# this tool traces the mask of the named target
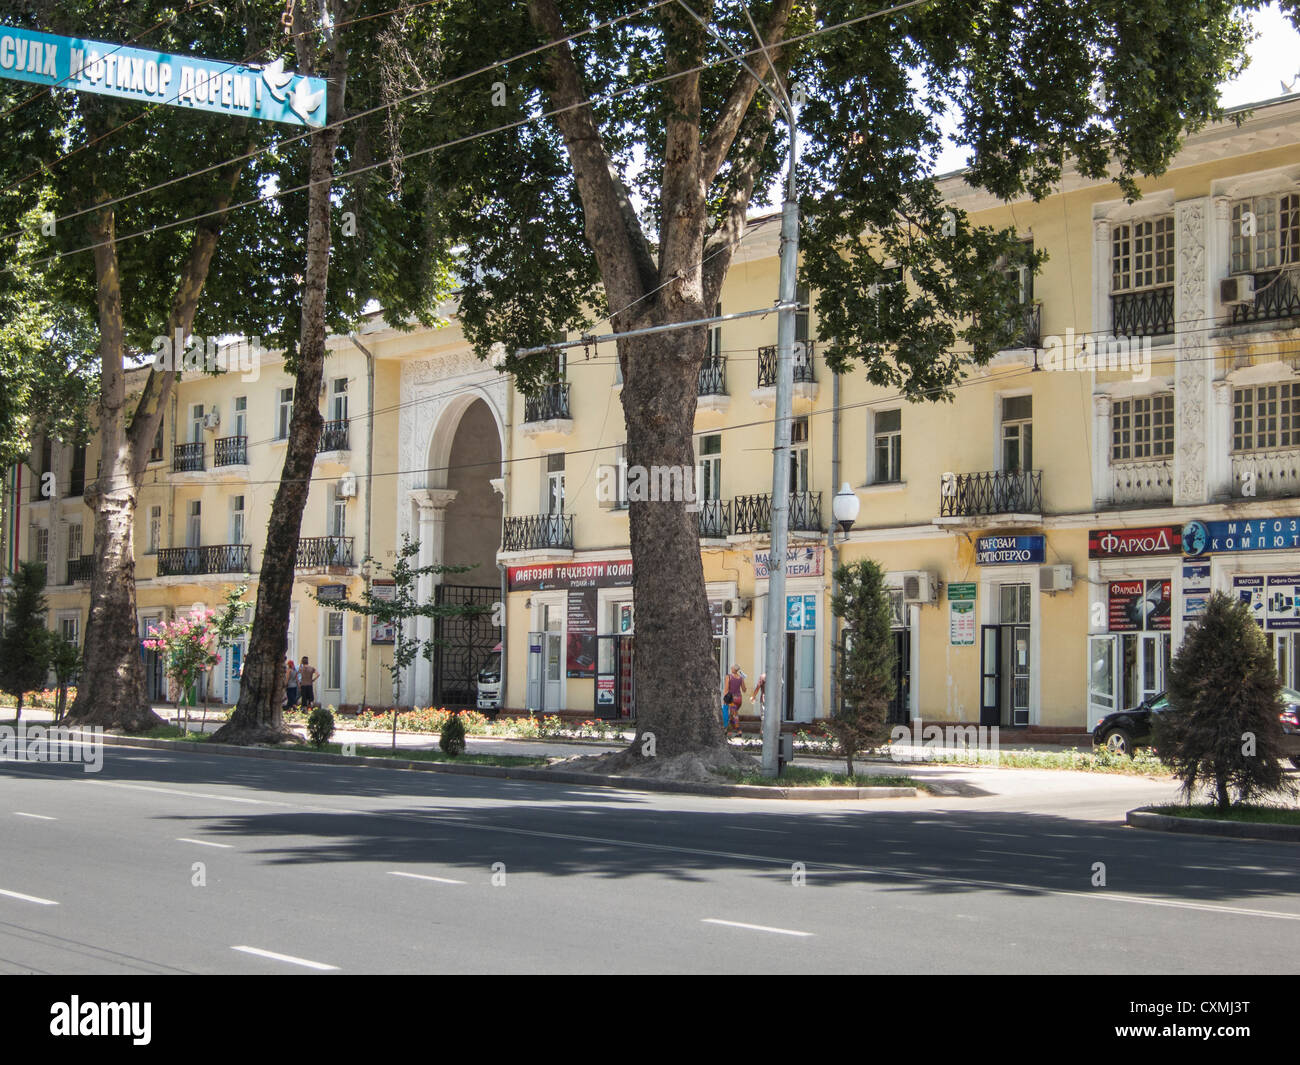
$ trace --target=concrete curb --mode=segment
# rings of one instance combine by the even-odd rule
[[[1148,830],[1203,835],[1239,839],[1300,842],[1300,825],[1223,821],[1181,817],[1157,813],[1147,807],[1128,811],[1126,819],[1130,826]]]
[[[803,800],[834,800],[915,797],[917,788],[903,786],[859,787],[774,787],[755,785],[698,783],[635,778],[528,767],[512,767],[433,762],[369,756],[349,756],[316,751],[254,747],[231,747],[226,745],[173,740],[104,735],[101,740],[105,745],[247,757],[328,765],[348,765],[387,769],[438,772],[459,775],[616,788],[621,790],[668,792],[724,797]]]

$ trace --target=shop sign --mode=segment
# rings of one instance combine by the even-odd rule
[[[1045,535],[1025,535],[1021,536],[989,536],[976,538],[976,561],[978,565],[1015,564],[1022,563],[1042,563],[1045,558]]]
[[[1138,557],[1176,553],[1182,550],[1182,529],[1178,526],[1158,526],[1129,529],[1114,529],[1092,530],[1089,534],[1089,558],[1096,559]]]
[[[949,602],[950,622],[950,645],[955,646],[971,646],[975,645],[976,629],[975,602],[973,596],[969,599],[953,599],[950,594]]]
[[[957,582],[948,584],[947,589],[947,597],[950,601],[975,600],[977,586],[976,582]]]
[[[1167,579],[1138,580],[1112,581],[1108,583],[1108,630],[1112,632],[1169,631],[1171,627],[1171,581]]]
[[[1238,552],[1293,549],[1300,547],[1300,516],[1262,519],[1204,522],[1197,520],[1186,523],[1182,531],[1182,550],[1186,556],[1193,557],[1209,553],[1233,553]]]
[[[315,598],[319,601],[337,601],[347,598],[347,586],[344,584],[330,584],[320,586]]]
[[[806,546],[787,549],[786,572],[787,578],[823,575],[824,557],[822,546]],[[754,551],[755,579],[768,579],[769,573],[770,551]]]
[[[393,644],[395,640],[396,626],[394,622],[371,617],[371,644]],[[375,579],[371,584],[370,593],[373,600],[383,602],[394,602],[396,597],[395,581],[389,579]]]
[[[511,591],[540,591],[578,587],[630,587],[632,583],[632,560],[627,560],[561,563],[508,567],[508,584]]]
[[[1300,575],[1252,575],[1233,577],[1233,595],[1249,607],[1252,616],[1262,628],[1271,631],[1300,629],[1300,612],[1297,608],[1297,597],[1300,593]]]
[[[1193,620],[1204,615],[1208,598],[1211,592],[1210,579],[1210,563],[1186,563],[1182,568],[1183,592],[1183,621]]]
[[[611,675],[603,675],[596,678],[596,699],[597,705],[606,706],[612,706],[615,702],[615,677]]]
[[[570,587],[567,596],[567,618],[566,678],[585,679],[595,676],[597,620],[597,588],[592,587]]]

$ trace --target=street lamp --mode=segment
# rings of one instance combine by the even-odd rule
[[[844,482],[833,498],[832,505],[832,513],[834,522],[840,526],[846,540],[850,530],[854,525],[860,511],[860,502],[856,494],[851,488],[848,482]]]

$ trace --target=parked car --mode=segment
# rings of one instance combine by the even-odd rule
[[[1168,707],[1167,695],[1162,692],[1145,700],[1136,707],[1110,714],[1100,720],[1093,731],[1094,743],[1115,752],[1131,755],[1135,747],[1150,745],[1152,736],[1152,715],[1162,712]],[[1284,686],[1279,693],[1284,709],[1280,716],[1283,734],[1283,749],[1293,766],[1300,770],[1300,692]]]
[[[489,654],[478,672],[476,687],[476,706],[479,711],[487,713],[491,717],[495,717],[501,708],[502,686],[502,644],[498,643]]]

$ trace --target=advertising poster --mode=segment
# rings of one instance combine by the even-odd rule
[[[1265,605],[1265,577],[1261,575],[1253,576],[1237,576],[1233,578],[1233,597],[1246,604],[1252,617],[1263,628],[1266,616]]]
[[[393,644],[395,640],[395,623],[383,621],[377,618],[371,618],[371,644]],[[376,579],[371,584],[371,594],[374,599],[386,602],[391,602],[395,600],[395,582],[391,580]]]
[[[787,578],[822,575],[824,564],[823,548],[819,545],[789,548],[787,552],[786,572]],[[769,573],[770,551],[754,551],[755,579],[768,579]]]
[[[591,587],[570,588],[567,597],[567,634],[566,677],[580,679],[594,677],[596,660],[597,604],[597,588]]]
[[[1192,563],[1184,565],[1182,569],[1183,591],[1183,621],[1191,621],[1203,616],[1210,593],[1210,563]]]
[[[1266,627],[1270,630],[1300,629],[1300,612],[1297,608],[1297,602],[1300,595],[1300,576],[1269,576],[1266,581]]]
[[[1166,631],[1170,629],[1171,615],[1171,584],[1169,580],[1155,579],[1151,580],[1135,580],[1111,581],[1108,586],[1108,631],[1113,632]]]

